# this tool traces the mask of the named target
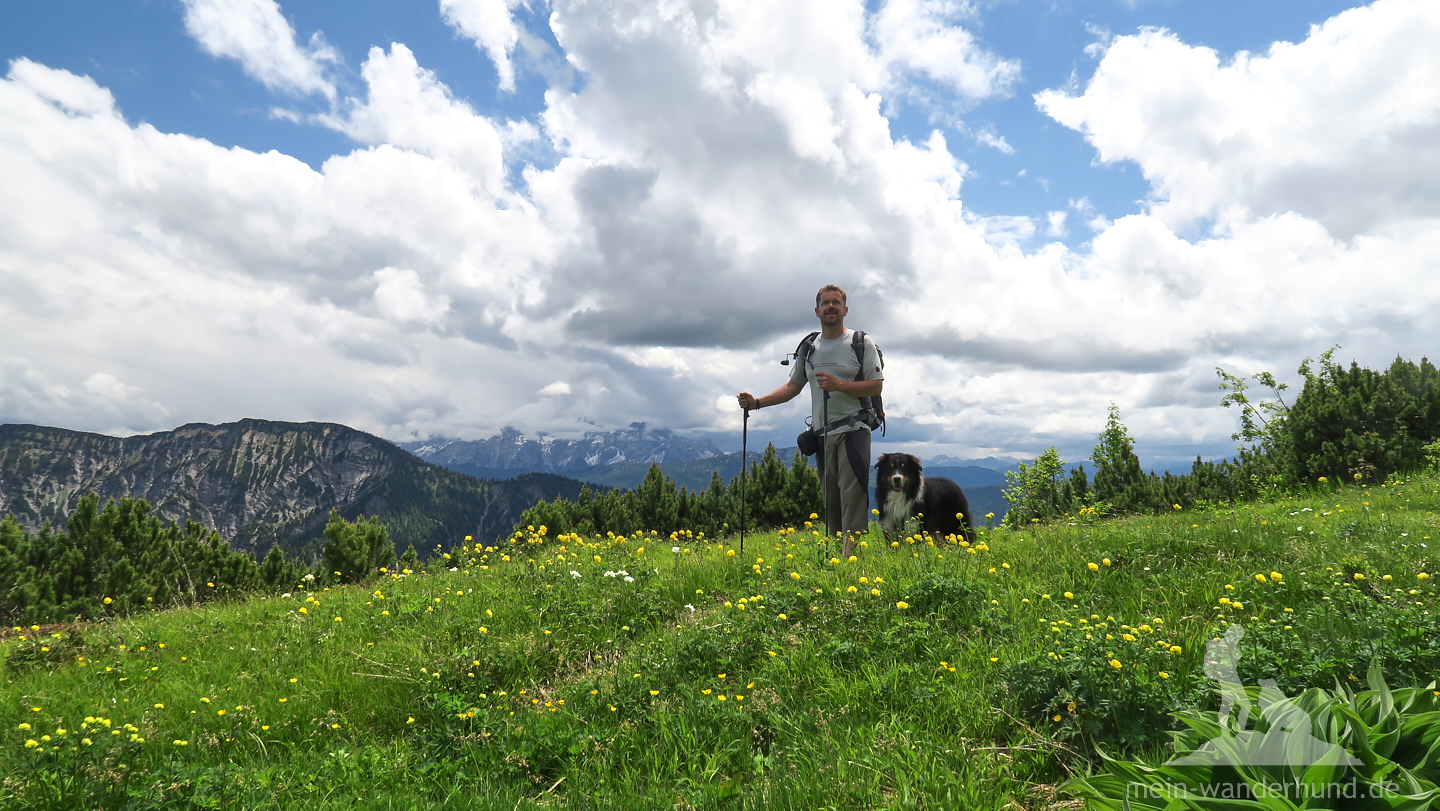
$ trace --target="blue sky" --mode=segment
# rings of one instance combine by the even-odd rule
[[[1433,173],[1436,118],[1435,7],[1422,2],[1073,2],[898,0],[816,3],[446,0],[442,2],[101,1],[9,4],[0,16],[0,55],[10,67],[0,98],[0,169],[13,204],[0,229],[0,272],[16,292],[0,314],[20,328],[0,340],[0,418],[125,434],[248,416],[342,421],[395,438],[490,435],[504,425],[559,434],[644,421],[738,445],[733,392],[778,384],[777,360],[812,322],[806,299],[830,280],[852,289],[852,322],[879,337],[891,364],[886,399],[897,405],[891,448],[957,456],[1032,455],[1052,443],[1080,458],[1115,401],[1155,464],[1228,453],[1235,417],[1219,408],[1213,367],[1282,373],[1335,343],[1367,365],[1422,355],[1437,335],[1428,321],[1440,184]],[[788,405],[751,423],[758,435],[789,443],[803,410]]]

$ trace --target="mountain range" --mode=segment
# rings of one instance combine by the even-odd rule
[[[574,441],[548,437],[530,438],[510,426],[492,438],[471,441],[436,438],[425,441],[397,443],[401,447],[430,462],[478,477],[503,479],[543,470],[594,484],[623,489],[634,489],[644,478],[654,463],[679,486],[698,492],[707,488],[716,472],[725,482],[741,474],[741,453],[722,453],[712,441],[688,439],[668,430],[648,428],[644,423],[634,423],[627,429],[611,432],[591,432]],[[1002,517],[1009,506],[1001,494],[1005,471],[1014,469],[1014,460],[991,457],[972,461],[939,455],[926,463],[925,475],[953,479],[965,490],[973,511],[982,516],[989,512]],[[776,450],[780,459],[789,464],[799,449],[791,447]],[[762,457],[760,452],[749,453],[751,464]]]
[[[584,485],[578,480],[535,471],[502,481],[483,481],[425,461],[383,439],[342,425],[325,423],[290,423],[248,419],[220,425],[191,424],[166,432],[122,438],[32,425],[0,425],[0,516],[9,512],[32,531],[47,522],[60,524],[82,496],[94,491],[104,498],[145,498],[159,516],[182,522],[191,521],[219,530],[235,549],[264,552],[275,542],[289,555],[313,556],[319,547],[321,532],[331,508],[352,520],[362,515],[381,517],[400,550],[412,544],[421,552],[459,542],[467,535],[489,540],[508,533],[526,509],[540,499],[576,498]]]

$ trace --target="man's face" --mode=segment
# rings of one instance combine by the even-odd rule
[[[844,317],[848,314],[848,309],[841,294],[836,292],[827,292],[821,296],[819,304],[814,311],[824,326],[832,326],[843,322]]]

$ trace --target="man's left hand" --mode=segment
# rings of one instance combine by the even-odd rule
[[[842,391],[842,381],[832,375],[819,371],[816,375],[816,379],[821,389],[827,391],[837,392]]]

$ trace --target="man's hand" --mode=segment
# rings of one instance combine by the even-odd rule
[[[822,390],[836,392],[842,391],[842,384],[847,381],[842,381],[830,374],[822,372],[816,372],[816,381]]]
[[[747,392],[740,392],[737,397],[740,407],[745,410],[754,410],[759,408],[758,399]]]

